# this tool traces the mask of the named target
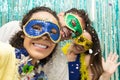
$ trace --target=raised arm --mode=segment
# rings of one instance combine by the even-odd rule
[[[111,74],[115,74],[114,73],[120,64],[120,62],[117,62],[118,58],[118,55],[116,53],[112,54],[114,53],[110,53],[105,62],[103,57],[102,63],[104,71],[102,75],[101,75],[99,80],[110,80],[110,77],[113,75]]]

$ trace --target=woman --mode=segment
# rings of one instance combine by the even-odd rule
[[[1,60],[0,67],[0,80],[68,80],[67,73],[67,66],[65,56],[60,54],[59,49],[59,48],[57,45],[57,44],[60,40],[61,39],[59,25],[59,21],[57,16],[55,12],[50,9],[46,7],[36,7],[29,11],[24,17],[21,23],[21,28],[22,30],[16,33],[11,39],[10,43],[12,46],[8,45],[10,44],[5,44],[1,42],[0,43],[0,62]],[[67,75],[61,75],[64,70],[66,74]],[[57,72],[55,71],[59,69],[60,67],[60,71]],[[61,64],[57,63],[61,61]],[[57,49],[57,51],[54,50]],[[57,64],[58,64],[58,66],[56,66]],[[62,57],[63,59],[60,58]],[[59,55],[58,53],[59,51]],[[64,67],[61,67],[62,66]]]
[[[116,68],[120,65],[120,61],[119,63],[112,63],[113,67],[112,69],[110,66],[108,68],[104,67],[111,64],[112,61],[115,62],[117,61],[118,57],[116,54],[110,54],[110,55],[107,60],[107,61],[102,64],[102,60],[100,44],[97,34],[95,30],[91,25],[90,19],[88,17],[87,13],[83,10],[78,10],[74,8],[72,9],[67,11],[64,16],[66,18],[62,18],[62,17],[60,14],[59,16],[61,20],[61,25],[63,25],[65,27],[63,31],[63,34],[67,36],[65,36],[66,38],[71,37],[67,35],[71,33],[72,30],[72,33],[75,33],[74,38],[72,35],[73,41],[74,42],[66,44],[62,49],[65,54],[66,54],[68,59],[69,75],[69,80],[100,80],[109,80],[111,75],[115,72]],[[76,26],[81,29],[82,26],[82,34],[77,35],[79,34],[77,33],[76,35],[77,30],[75,31]],[[72,18],[70,17],[68,19],[68,16],[73,16]],[[76,18],[78,21],[80,22],[76,22]],[[77,24],[81,25],[78,27]],[[78,33],[80,31],[79,29]],[[67,14],[67,18],[66,16]]]

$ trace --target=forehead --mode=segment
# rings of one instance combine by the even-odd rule
[[[65,26],[64,16],[64,12],[60,12],[58,15],[58,16],[61,26]]]
[[[39,12],[34,13],[31,17],[31,19],[37,19],[47,21],[49,21],[58,25],[58,21],[57,20],[52,14],[48,12],[41,11]]]
[[[79,14],[74,14],[79,20],[81,24],[83,29],[85,29],[85,23],[83,19],[81,19],[83,18],[77,15]]]
[[[85,33],[84,31],[82,35],[87,39],[92,41],[92,39],[91,35],[87,32],[85,30]]]

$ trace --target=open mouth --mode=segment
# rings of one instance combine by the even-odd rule
[[[42,49],[46,49],[50,46],[43,44],[37,43],[33,43],[34,46]]]
[[[84,50],[83,46],[75,44],[74,45],[77,51],[83,51]]]

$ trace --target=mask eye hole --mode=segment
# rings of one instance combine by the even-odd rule
[[[76,25],[76,24],[75,20],[71,20],[71,22],[74,28]]]
[[[78,40],[78,42],[84,42],[86,40],[82,37],[81,36]]]
[[[41,25],[33,25],[32,27],[33,29],[41,31],[42,29]]]
[[[74,33],[77,35],[75,36],[79,36],[80,35],[78,31]]]
[[[50,32],[50,33],[55,34],[57,33],[56,29],[52,28]]]
[[[90,48],[91,46],[91,44],[87,43],[86,42],[86,46]]]

